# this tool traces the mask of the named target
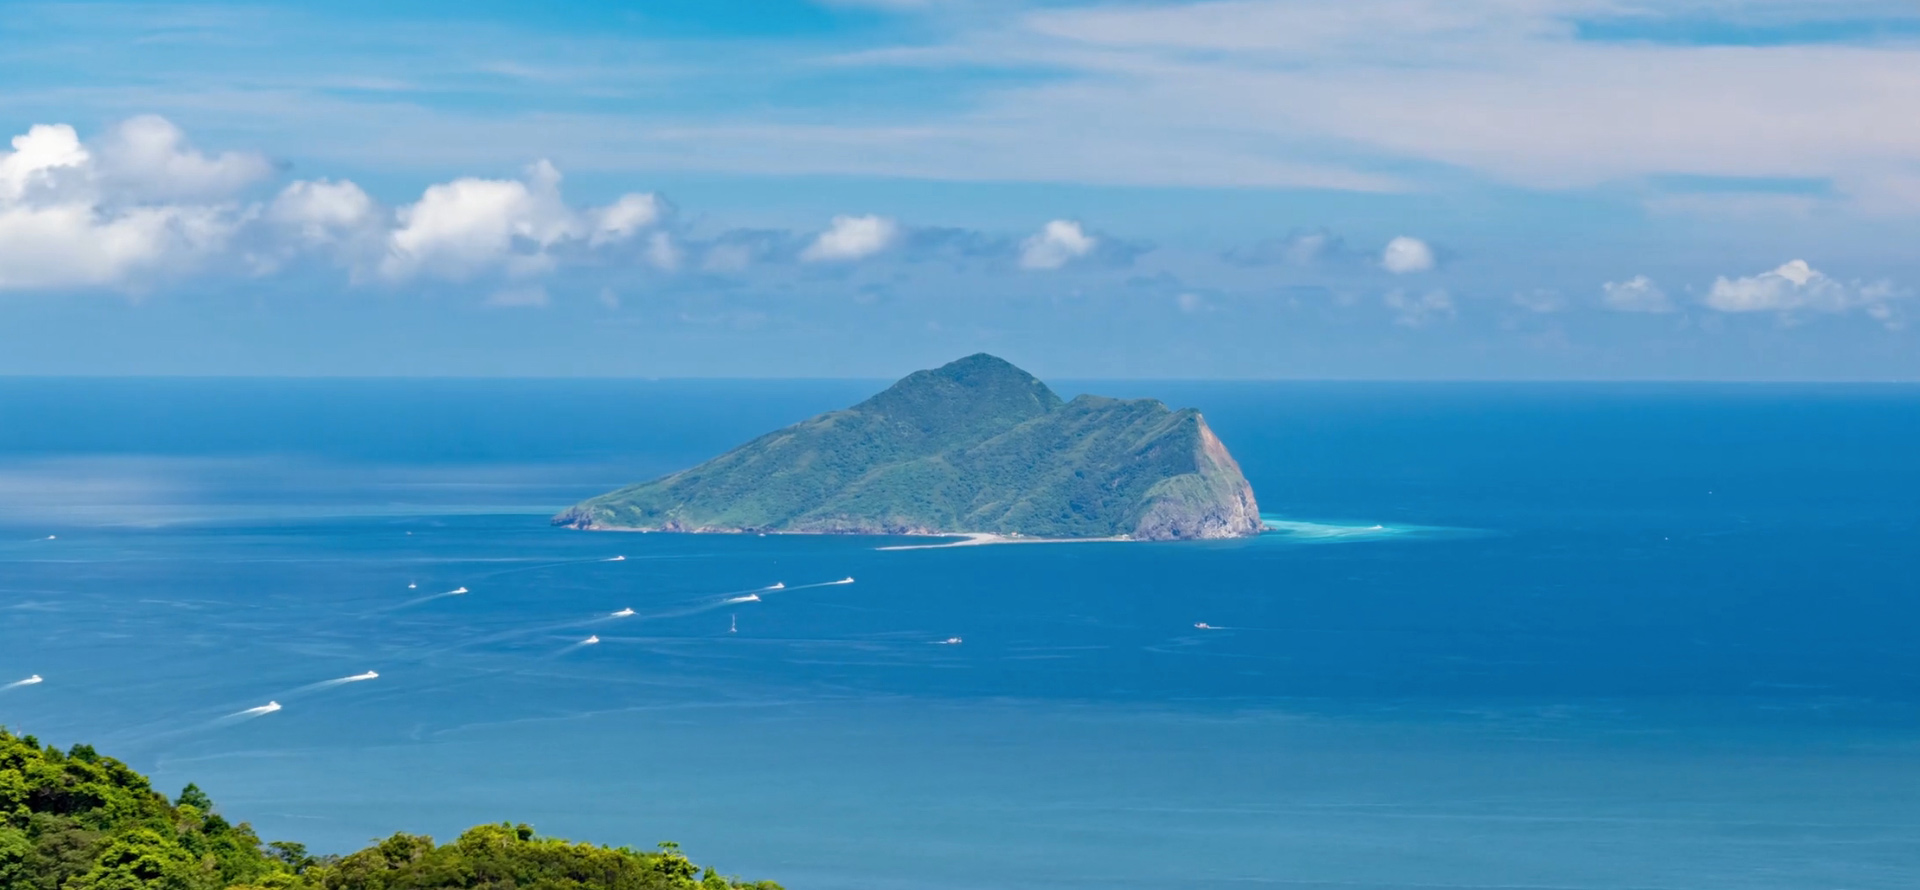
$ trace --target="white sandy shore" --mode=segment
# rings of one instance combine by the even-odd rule
[[[968,533],[941,537],[959,537],[963,540],[939,543],[883,546],[875,549],[881,551],[891,551],[932,549],[1000,544],[1033,544],[1123,542],[1133,540],[1123,536],[1092,538],[1053,538],[1018,536],[984,533]]]

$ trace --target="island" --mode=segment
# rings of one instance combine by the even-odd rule
[[[1155,399],[1126,400],[1084,395],[1065,402],[1038,379],[1000,358],[982,353],[910,375],[865,401],[767,434],[697,466],[584,501],[552,518],[553,524],[576,529],[676,532],[995,536],[999,538],[1160,541],[1231,538],[1256,535],[1263,529],[1253,490],[1223,443],[1194,409],[1173,410]]]

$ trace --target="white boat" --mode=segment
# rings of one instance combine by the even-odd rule
[[[729,633],[737,633],[737,616],[730,616],[730,624]]]
[[[590,636],[582,642],[582,645],[593,645],[601,642],[597,635]]]
[[[1200,622],[1193,625],[1195,629],[1208,630],[1217,629],[1207,623],[1203,622]]]
[[[944,645],[957,645],[962,644],[963,640],[959,637],[950,637],[940,643]]]
[[[463,586],[449,592],[449,595],[463,595],[469,593],[468,589]]]
[[[16,685],[35,685],[43,682],[43,678],[39,675],[35,674],[24,680],[18,682]]]
[[[626,617],[630,617],[636,614],[634,610],[630,608],[624,608],[611,614],[611,617],[621,618]]]
[[[417,583],[408,583],[408,589],[417,589]]]

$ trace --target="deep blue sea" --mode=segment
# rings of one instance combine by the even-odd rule
[[[1014,888],[1630,888],[1642,890],[1920,887],[1920,387],[1071,383],[1059,390],[1160,398],[1201,408],[1243,465],[1277,531],[1252,541],[1176,544],[1040,544],[881,551],[892,539],[582,533],[548,528],[547,516],[577,499],[690,464],[771,428],[858,400],[884,382],[124,380],[0,379],[0,684],[39,674],[45,682],[0,689],[0,723],[62,745],[86,741],[152,775],[169,792],[191,780],[264,835],[342,852],[399,829],[448,837],[478,821],[528,821],[545,833],[635,847],[675,839],[699,861],[800,890]]]

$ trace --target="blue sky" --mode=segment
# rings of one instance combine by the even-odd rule
[[[1909,3],[1775,0],[1226,0],[1205,3],[958,0],[676,0],[650,3],[9,4],[0,38],[0,123],[14,143],[0,155],[0,374],[889,376],[984,348],[1048,375],[1078,377],[1911,380],[1919,377],[1920,9]]]

